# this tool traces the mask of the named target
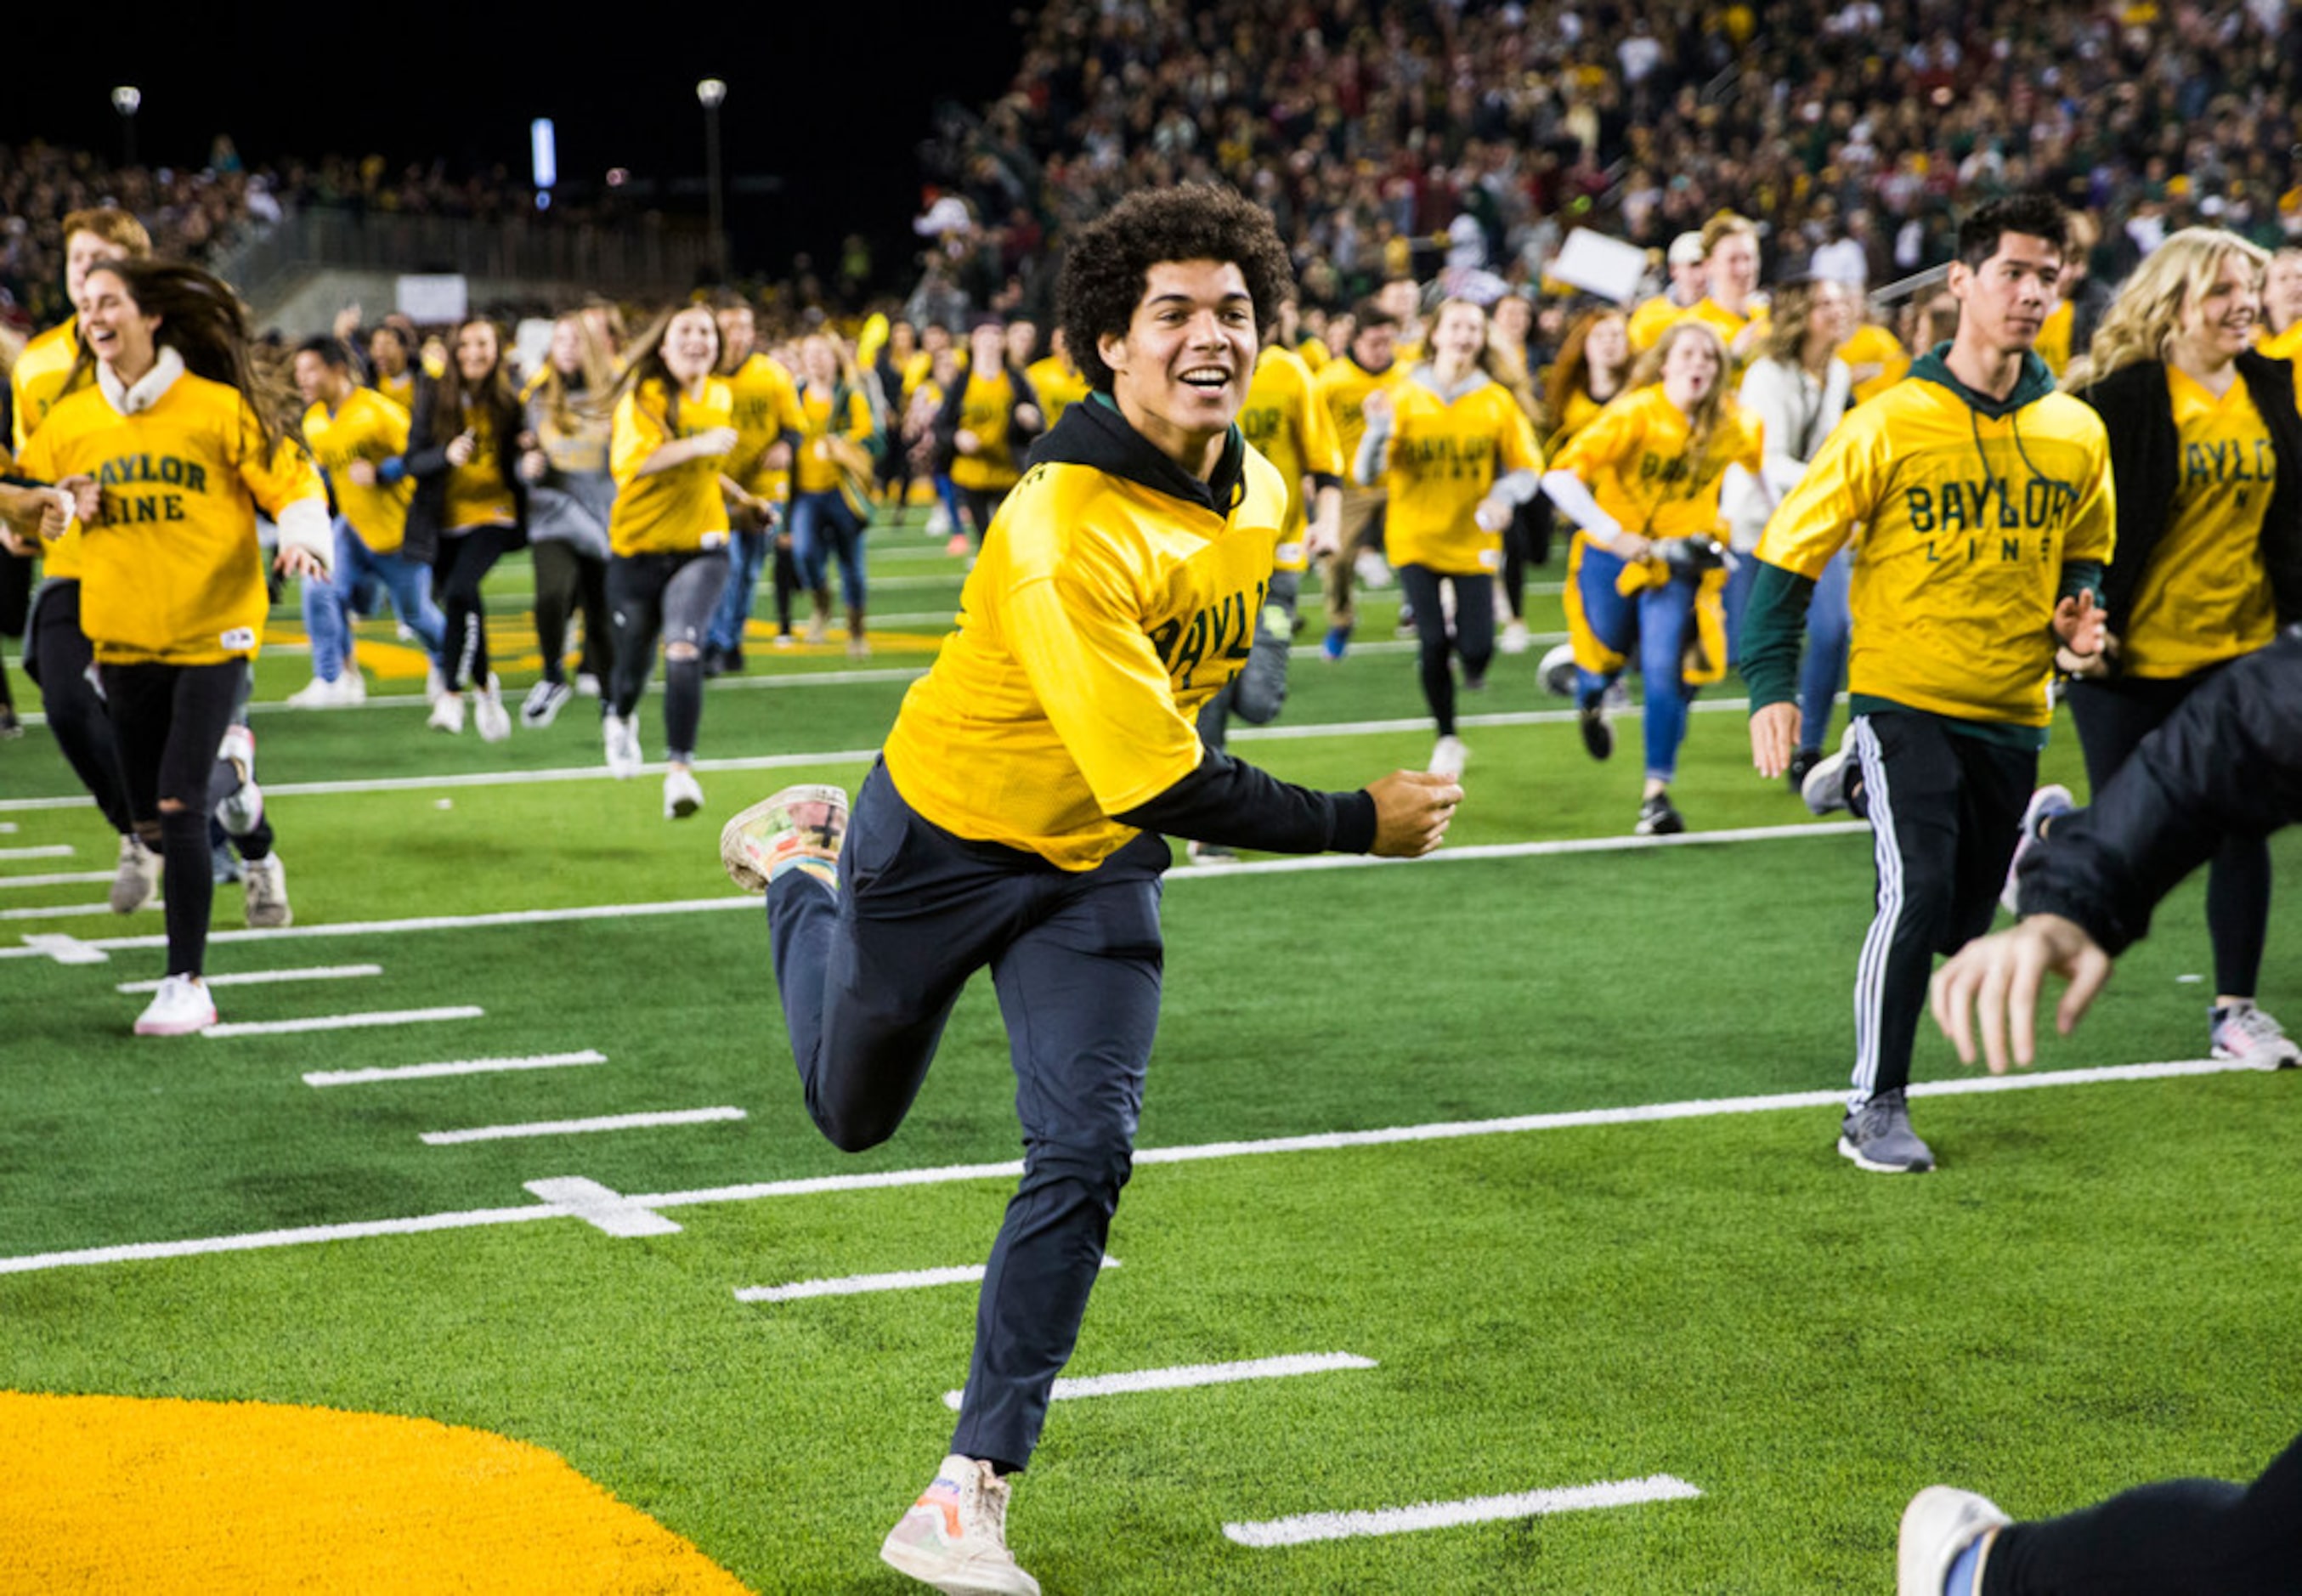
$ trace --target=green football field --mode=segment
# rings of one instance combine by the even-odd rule
[[[1467,702],[1468,795],[1446,851],[1416,864],[1276,861],[1169,877],[1167,994],[1137,1162],[1076,1356],[1009,1524],[1017,1554],[1052,1592],[1820,1592],[1891,1589],[1896,1516],[1919,1486],[1949,1479],[2036,1516],[2166,1474],[2251,1477],[2302,1425],[2298,1083],[2204,1063],[2210,964],[2197,881],[2175,895],[2075,1038],[2046,1043],[2038,1073],[1993,1083],[1922,1034],[1914,1117],[1942,1167],[1917,1179],[1863,1175],[1832,1151],[1853,1039],[1848,990],[1871,898],[1868,831],[1819,821],[1751,769],[1735,685],[1698,706],[1676,795],[1693,833],[1663,845],[1635,839],[1637,719],[1603,767],[1533,680],[1537,645]],[[208,964],[224,1027],[206,1037],[135,1038],[129,1029],[162,964],[161,913],[104,908],[114,844],[38,726],[0,757],[0,1391],[257,1401],[438,1419],[543,1447],[760,1592],[902,1592],[876,1546],[941,1457],[972,1335],[973,1288],[1021,1159],[1002,1030],[987,981],[970,987],[909,1123],[886,1147],[847,1157],[820,1140],[800,1107],[757,903],[728,887],[715,854],[725,816],[786,781],[856,783],[955,605],[962,568],[912,530],[875,533],[875,657],[751,643],[749,670],[709,690],[702,743],[704,814],[664,821],[656,766],[631,783],[607,777],[590,701],[500,746],[434,733],[388,622],[363,628],[372,701],[358,710],[280,709],[309,674],[290,606],[257,671],[259,760],[297,915],[287,931],[244,932],[237,887],[220,887]],[[1377,594],[1350,658],[1327,664],[1306,627],[1282,724],[1233,747],[1292,780],[1344,787],[1429,754],[1412,657]],[[508,700],[533,677],[524,561],[492,579]],[[2276,907],[2261,1001],[2302,1021],[2302,911]],[[1537,635],[1560,630],[1553,567],[1529,605]],[[2044,769],[2078,785],[2076,739],[2063,723]]]

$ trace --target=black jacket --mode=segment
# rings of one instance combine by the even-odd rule
[[[2021,867],[2020,901],[2023,913],[2052,912],[2072,920],[2113,955],[2147,934],[2153,908],[2176,884],[2215,853],[2226,835],[2265,834],[2302,819],[2302,633],[2289,631],[2273,645],[2223,668],[2142,743],[2084,812],[2055,822],[2045,844],[2028,851]]]
[[[2163,364],[2147,360],[2125,366],[2077,393],[2103,416],[2108,435],[2116,489],[2116,543],[2104,582],[2103,597],[2112,631],[2120,630],[2168,527],[2169,510],[2182,475],[2180,445]],[[2302,416],[2297,414],[2294,369],[2290,364],[2247,352],[2238,357],[2238,368],[2269,429],[2276,464],[2276,480],[2263,525],[2261,541],[2280,626],[2302,620]]]
[[[404,475],[415,480],[415,491],[407,513],[402,554],[408,559],[429,562],[435,557],[442,533],[449,465],[445,446],[433,441],[433,416],[440,399],[440,383],[429,379],[418,379],[411,409],[408,451],[400,458]],[[507,424],[498,429],[498,464],[504,479],[509,484],[515,505],[515,532],[509,547],[520,547],[526,542],[527,484],[518,474],[519,436],[525,421],[516,406]]]

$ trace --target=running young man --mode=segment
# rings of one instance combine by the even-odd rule
[[[1852,570],[1851,727],[1842,752],[1815,767],[1802,790],[1817,813],[1844,806],[1869,818],[1875,832],[1876,916],[1861,949],[1855,986],[1856,1064],[1838,1151],[1863,1169],[1884,1173],[1931,1170],[1933,1153],[1911,1128],[1905,1102],[1911,1049],[1935,953],[1950,953],[1987,927],[2013,850],[2050,716],[2048,688],[2059,645],[2088,660],[2101,651],[2104,620],[2095,603],[2113,540],[2113,493],[2102,420],[2055,386],[2032,346],[2053,300],[2068,237],[2062,207],[2044,196],[2016,196],[1986,204],[1962,224],[1947,284],[1961,308],[1955,337],[1914,364],[1908,380],[1842,421],[1765,529],[1743,643],[1754,763],[1764,777],[1779,779],[1798,746],[1797,679],[1800,636],[1814,583],[1858,524],[1868,524]]]
[[[886,1562],[946,1592],[1037,1593],[1004,1542],[1008,1478],[1031,1458],[1055,1376],[1071,1355],[1130,1156],[1161,988],[1160,877],[1171,860],[1164,833],[1273,852],[1422,855],[1439,844],[1461,792],[1450,779],[1397,771],[1353,794],[1295,787],[1203,746],[1193,717],[1246,659],[1285,517],[1287,486],[1232,424],[1250,387],[1259,321],[1290,286],[1287,254],[1264,211],[1226,190],[1190,185],[1134,194],[1074,239],[1059,285],[1060,316],[1092,392],[1038,444],[1032,469],[1008,498],[963,591],[959,627],[909,695],[848,825],[846,796],[835,787],[789,787],[729,822],[722,856],[739,884],[766,892],[775,966],[809,1112],[832,1142],[859,1151],[894,1134],[921,1082],[953,1004],[971,973],[990,964],[1010,1033],[1026,1169],[987,1269],[961,1418],[938,1477],[885,1541]]]

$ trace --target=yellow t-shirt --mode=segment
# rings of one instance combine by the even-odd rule
[[[1309,517],[1303,486],[1306,476],[1315,474],[1341,478],[1345,468],[1330,410],[1315,398],[1314,376],[1299,357],[1274,345],[1259,355],[1248,397],[1236,420],[1249,443],[1277,467],[1289,492],[1286,517],[1277,558],[1277,569],[1301,572],[1308,566],[1302,533]]]
[[[753,354],[726,380],[731,395],[733,420],[739,440],[735,451],[727,458],[724,474],[751,494],[775,500],[788,500],[791,491],[790,468],[769,468],[764,463],[765,453],[786,433],[799,433],[805,429],[795,382],[786,368],[763,354]]]
[[[465,426],[474,436],[474,449],[466,465],[449,467],[446,483],[442,531],[452,533],[487,525],[511,525],[517,522],[518,511],[513,487],[501,472],[496,424],[491,412],[484,407],[466,405],[463,416]]]
[[[1727,397],[1699,460],[1688,458],[1692,439],[1689,420],[1656,383],[1626,391],[1609,404],[1553,457],[1552,468],[1570,471],[1588,486],[1598,504],[1625,529],[1653,539],[1725,534],[1718,502],[1726,468],[1737,463],[1755,475],[1761,468],[1762,429],[1757,419]]]
[[[2074,330],[2074,307],[2068,298],[2059,300],[2042,324],[2035,343],[2036,351],[2058,379],[2071,364]]]
[[[1004,369],[986,377],[970,370],[965,376],[956,429],[973,433],[977,445],[976,453],[955,453],[951,464],[950,479],[958,487],[980,491],[998,491],[1012,488],[1021,475],[1009,437],[1016,391]]]
[[[373,385],[377,391],[400,407],[412,412],[417,370],[412,364],[397,377],[387,376],[378,372]]]
[[[34,337],[21,352],[10,375],[13,392],[13,450],[19,456],[50,409],[62,398],[80,348],[76,316]],[[92,374],[83,374],[80,386],[93,382]]]
[[[1347,473],[1365,435],[1366,424],[1362,407],[1366,396],[1377,388],[1392,385],[1403,376],[1406,368],[1396,360],[1381,374],[1371,374],[1347,354],[1333,358],[1315,375],[1315,392],[1326,409],[1335,434],[1340,456]]]
[[[1070,405],[1085,399],[1090,391],[1083,376],[1064,357],[1051,355],[1027,366],[1025,374],[1037,395],[1045,429],[1052,429]]]
[[[727,456],[707,456],[645,475],[639,469],[665,444],[732,424],[732,401],[727,381],[714,376],[705,380],[701,397],[680,396],[676,427],[669,419],[668,390],[660,378],[646,379],[621,398],[613,415],[609,472],[618,489],[610,514],[609,530],[611,551],[618,556],[688,551],[701,548],[709,535],[727,533],[729,519],[718,482]]]
[[[1881,367],[1878,374],[1857,382],[1852,390],[1851,405],[1865,402],[1898,382],[1908,374],[1912,357],[1889,328],[1874,322],[1866,322],[1852,333],[1838,351],[1838,357],[1852,368],[1875,364]]]
[[[2272,335],[2266,330],[2257,335],[2256,351],[2270,358],[2294,360],[2302,357],[2302,319],[2298,319],[2281,332]]]
[[[2114,540],[2115,498],[2103,422],[2083,401],[2053,391],[1998,418],[1974,410],[1961,394],[1926,376],[1912,376],[1843,418],[1768,525],[1756,553],[1762,561],[1814,579],[1861,523],[1865,527],[1852,571],[1851,691],[1952,718],[2043,727],[2048,723],[2054,641],[2049,627],[2066,561],[2108,561]]]
[[[1449,402],[1425,382],[1427,368],[1392,389],[1395,421],[1384,482],[1390,497],[1385,523],[1386,555],[1394,566],[1416,565],[1451,575],[1501,569],[1501,533],[1478,527],[1473,514],[1500,476],[1514,471],[1541,471],[1542,460],[1530,422],[1508,390],[1491,378]]]
[[[2182,676],[2266,647],[2277,632],[2275,608],[2260,540],[2264,518],[2275,484],[2276,459],[2267,426],[2245,382],[2234,381],[2220,400],[2191,377],[2170,365],[2165,370],[2180,449],[2180,472],[2166,524],[2125,616],[2110,617],[2121,643],[2123,674],[2159,679]]]
[[[48,482],[84,474],[98,483],[102,503],[80,538],[80,626],[101,663],[213,664],[256,655],[269,604],[256,524],[257,508],[274,517],[298,500],[324,500],[324,491],[309,456],[287,439],[267,454],[256,415],[236,390],[185,372],[145,410],[122,417],[97,388],[83,388],[55,404],[18,463],[25,474]]]
[[[1266,593],[1286,497],[1276,469],[1246,450],[1243,490],[1226,516],[1087,465],[1037,464],[1004,500],[962,592],[959,622],[928,675],[912,686],[884,749],[889,772],[906,802],[952,834],[1037,853],[1065,870],[1088,870],[1133,839],[1138,829],[1112,819],[1166,790],[1198,767],[1204,752],[1194,723],[1198,709],[1244,666]]]
[[[875,427],[869,399],[860,390],[849,390],[843,395],[811,385],[799,392],[802,440],[795,458],[795,486],[798,492],[826,492],[842,487],[841,441],[860,449],[871,436]],[[859,469],[861,462],[848,450],[847,468]],[[835,416],[835,408],[844,409],[844,416]]]
[[[1633,353],[1642,353],[1655,343],[1665,328],[1689,313],[1689,307],[1681,307],[1663,293],[1645,300],[1634,308],[1626,323],[1626,333]]]
[[[372,389],[359,388],[332,416],[323,403],[312,405],[302,418],[302,433],[320,467],[326,472],[340,511],[372,553],[395,553],[404,540],[406,515],[415,483],[406,477],[388,487],[380,483],[364,486],[353,481],[349,469],[356,460],[377,464],[407,452],[410,418],[406,411]]]

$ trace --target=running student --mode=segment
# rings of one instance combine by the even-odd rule
[[[1494,579],[1502,566],[1502,535],[1517,507],[1536,495],[1542,466],[1530,420],[1511,390],[1497,380],[1484,310],[1466,300],[1449,299],[1440,308],[1431,332],[1431,357],[1395,386],[1373,390],[1363,403],[1366,424],[1352,469],[1356,482],[1386,488],[1386,546],[1417,631],[1421,687],[1438,730],[1429,769],[1450,779],[1463,771],[1469,752],[1457,733],[1453,657],[1460,657],[1465,690],[1482,688],[1495,645]],[[1441,595],[1444,588],[1453,600],[1452,629]]]
[[[643,765],[638,710],[660,635],[666,662],[664,813],[667,819],[685,819],[702,805],[703,794],[692,769],[702,703],[702,648],[728,573],[728,513],[719,469],[738,442],[728,382],[717,375],[718,325],[708,307],[693,306],[665,315],[635,346],[614,408],[610,467],[618,489],[608,527],[612,551],[606,592],[615,626],[611,685],[601,709],[607,768],[620,779],[636,775]]]
[[[2068,696],[2095,792],[2107,784],[2145,735],[2233,661],[2269,644],[2281,626],[2302,619],[2302,432],[2293,364],[2252,352],[2256,308],[2268,256],[2235,232],[2189,227],[2169,237],[2122,287],[2069,385],[2104,417],[2117,488],[2118,539],[2103,584],[2106,670],[2075,681]],[[2302,1063],[2302,1049],[2256,1001],[2271,911],[2272,857],[2264,836],[2232,833],[2220,847],[2209,870],[2205,909],[2216,975],[2207,1028],[2212,1054],[2273,1067]],[[2049,786],[2033,799],[2034,826],[2071,799],[2065,789]]]
[[[1134,193],[1075,238],[1062,270],[1059,315],[1093,396],[1071,407],[1005,505],[963,590],[959,626],[908,697],[853,814],[838,788],[790,787],[735,818],[723,833],[723,858],[737,881],[766,894],[775,967],[810,1115],[837,1146],[861,1151],[895,1132],[924,1077],[952,1004],[972,973],[989,965],[1009,1026],[1026,1170],[986,1271],[960,1421],[937,1477],[885,1540],[883,1558],[940,1590],[1037,1594],[1004,1541],[1009,1478],[1030,1461],[1054,1379],[1071,1352],[1130,1156],[1161,992],[1160,878],[1171,857],[1164,832],[1259,850],[1422,855],[1441,842],[1461,790],[1446,778],[1399,771],[1352,794],[1294,787],[1202,745],[1192,717],[1238,669],[1267,589],[1287,488],[1232,424],[1249,388],[1259,321],[1289,287],[1288,255],[1264,212],[1230,191],[1189,185]]]
[[[248,364],[244,312],[228,287],[196,267],[116,260],[89,270],[81,301],[87,350],[97,381],[58,401],[27,449],[21,469],[67,490],[81,522],[81,626],[92,643],[137,831],[163,853],[167,950],[166,978],[134,1027],[139,1034],[181,1035],[206,1028],[217,1016],[202,977],[213,892],[209,831],[213,772],[261,640],[268,601],[256,520],[259,508],[279,525],[281,573],[324,580],[333,542],[322,482],[300,444],[281,433],[273,396],[260,392]],[[285,899],[281,869],[262,829],[239,840],[249,874],[250,919],[258,908],[257,873]],[[67,517],[59,505],[41,523],[44,538],[62,537]]]
[[[1856,1059],[1837,1150],[1865,1171],[1890,1173],[1931,1170],[1934,1155],[1911,1127],[1904,1093],[1933,955],[1950,953],[1989,924],[2046,738],[2058,642],[2078,660],[2098,653],[2104,635],[2097,586],[2113,541],[2114,494],[2102,421],[2077,399],[2060,394],[2032,346],[2052,301],[2066,244],[2065,214],[2052,198],[2032,194],[1989,202],[1962,223],[1947,285],[1960,309],[1955,337],[1914,364],[1909,379],[1842,420],[1766,529],[1745,627],[1743,668],[1750,693],[1752,760],[1762,777],[1780,778],[1798,747],[1801,717],[1795,700],[1801,630],[1816,580],[1861,524],[1852,575],[1851,726],[1841,750],[1810,773],[1803,793],[1817,813],[1844,807],[1868,818],[1875,833],[1876,914],[1861,952],[1854,992]]]
[[[2110,976],[2113,959],[2146,934],[2155,904],[2234,836],[2262,836],[2302,819],[2302,637],[2289,636],[2219,671],[2142,741],[2088,809],[2059,819],[2045,844],[2027,851],[2018,881],[2023,920],[2014,928],[1970,943],[1934,976],[1932,1012],[1966,1063],[1976,1062],[1975,1021],[1990,1071],[2032,1063],[2034,1018],[2046,973],[2070,980],[2056,1019],[2069,1033]],[[2288,1596],[2302,1585],[2302,1439],[2298,1439],[2248,1488],[2213,1479],[2150,1484],[2059,1519],[2014,1525],[1994,1503],[1970,1491],[1934,1485],[1915,1496],[1903,1516],[1898,1562],[1899,1596]]]

